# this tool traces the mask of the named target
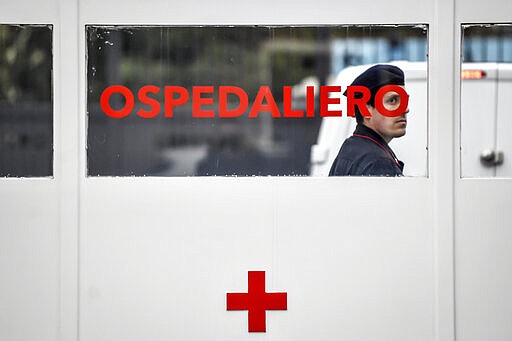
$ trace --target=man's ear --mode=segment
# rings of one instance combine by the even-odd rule
[[[373,115],[375,108],[371,105],[367,103],[366,105],[367,109],[370,113],[371,114]],[[371,120],[371,116],[363,116],[364,123],[365,122],[367,122]]]

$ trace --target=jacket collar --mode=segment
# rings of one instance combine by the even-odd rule
[[[398,165],[401,170],[403,170],[404,164],[402,161],[398,160],[398,159],[393,151],[382,137],[376,132],[372,129],[362,124],[357,124],[356,128],[354,132],[354,135],[362,135],[370,138],[374,140],[383,146],[391,155],[394,160]]]
[[[363,124],[359,123],[356,127],[354,134],[357,134],[366,136],[371,138],[375,140],[384,146],[388,149],[390,149],[387,142],[376,132],[372,129],[368,127]]]

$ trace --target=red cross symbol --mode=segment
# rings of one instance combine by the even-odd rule
[[[287,293],[265,293],[265,271],[248,271],[248,293],[227,293],[227,310],[248,310],[248,332],[266,332],[266,310],[287,310]]]

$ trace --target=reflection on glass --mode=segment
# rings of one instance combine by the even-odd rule
[[[330,135],[332,142],[321,136],[320,131],[326,130],[327,120],[320,118],[318,88],[339,81],[339,74],[350,66],[403,60],[415,65],[411,74],[419,73],[422,79],[415,105],[422,106],[423,114],[418,115],[417,129],[422,132],[416,136],[420,149],[417,175],[424,175],[426,167],[426,68],[427,42],[425,25],[411,26],[247,27],[151,27],[87,26],[87,96],[88,130],[87,144],[88,176],[170,176],[235,175],[241,176],[264,175],[319,175],[319,167],[329,168],[345,135]],[[308,101],[306,86],[314,86],[314,117],[288,118],[273,118],[270,113],[261,112],[256,118],[249,118],[251,104],[255,101],[261,86],[268,86],[281,114],[284,109],[285,86],[291,86],[292,110],[306,110]],[[192,118],[192,100],[173,108],[173,118],[165,117],[165,98],[163,89],[167,86],[178,86],[184,88],[192,99],[193,86],[214,86],[213,92],[202,97],[212,98],[212,102],[202,105],[203,110],[213,110],[215,118]],[[102,93],[111,85],[123,85],[134,94],[135,101],[130,114],[122,118],[113,118],[105,114],[100,104]],[[219,86],[235,86],[245,90],[249,105],[243,114],[235,118],[219,118]],[[158,114],[151,118],[142,118],[136,114],[140,109],[149,110],[150,106],[140,103],[137,97],[138,90],[147,85],[154,86],[162,90],[149,96],[158,102]],[[115,93],[107,100],[113,111],[127,107],[126,97]],[[228,96],[227,108],[232,109],[241,106],[240,97]],[[343,117],[335,117],[336,122],[353,123],[343,108]],[[321,147],[328,150],[322,161],[316,151]],[[320,140],[326,143],[319,147]]]
[[[461,85],[461,173],[462,177],[512,177],[512,140],[509,135],[512,128],[512,118],[510,111],[509,99],[512,92],[512,24],[483,25],[463,25]]]
[[[52,175],[53,148],[52,107],[52,27],[48,25],[0,25],[0,177],[39,177]]]

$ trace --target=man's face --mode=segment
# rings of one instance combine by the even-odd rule
[[[375,131],[382,136],[385,141],[389,143],[394,138],[403,136],[406,132],[407,120],[406,115],[409,111],[408,107],[402,115],[395,117],[387,117],[378,112],[376,108],[367,104],[367,107],[372,117],[364,117],[364,124]],[[400,96],[395,92],[391,91],[386,94],[383,99],[383,105],[388,110],[394,110],[398,108],[400,104]]]

